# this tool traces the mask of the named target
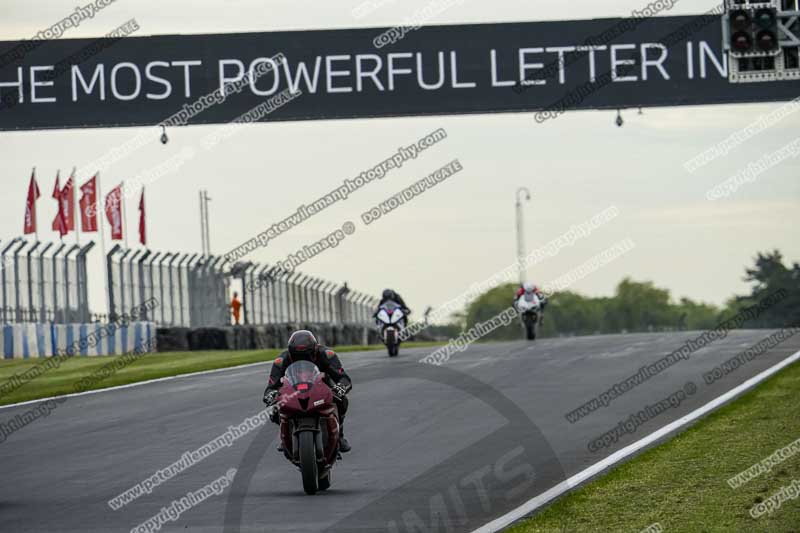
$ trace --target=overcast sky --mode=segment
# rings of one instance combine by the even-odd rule
[[[375,293],[390,285],[402,293],[413,309],[443,303],[515,260],[514,200],[517,187],[530,187],[534,200],[526,206],[527,249],[532,250],[611,205],[621,214],[591,237],[532,268],[528,275],[540,284],[551,281],[624,238],[633,239],[635,249],[575,284],[574,289],[588,295],[609,295],[624,276],[651,281],[682,296],[718,304],[747,289],[742,275],[757,251],[780,249],[789,260],[800,261],[799,158],[787,160],[724,200],[709,202],[704,193],[762,156],[799,137],[800,113],[791,116],[724,158],[691,175],[682,168],[685,161],[781,104],[651,109],[640,116],[633,110],[624,112],[625,127],[616,128],[613,112],[574,112],[539,126],[530,114],[510,114],[271,123],[254,125],[211,151],[199,155],[148,187],[149,236],[153,250],[200,251],[198,189],[207,189],[211,197],[211,242],[214,253],[224,253],[315,198],[435,129],[444,127],[449,137],[381,182],[376,182],[250,255],[250,259],[271,263],[317,239],[430,172],[458,157],[465,170],[378,222],[358,230],[337,247],[304,264],[301,271]],[[135,16],[143,34],[203,33],[394,26],[429,3],[425,0],[391,0],[359,20],[351,12],[361,1],[192,0],[187,1],[119,0],[64,37],[98,37]],[[156,127],[0,133],[3,188],[0,197],[0,239],[4,241],[21,234],[28,179],[35,164],[43,197],[38,203],[40,226],[48,229],[57,207],[50,197],[57,168],[66,174],[144,130],[158,136]],[[624,16],[648,3],[643,0],[547,2],[466,0],[439,15],[432,23],[482,23]],[[27,38],[74,10],[75,0],[3,0],[0,10],[0,40]],[[194,126],[170,130],[170,144],[153,143],[103,173],[103,192],[200,142],[215,126]],[[681,0],[671,14],[699,13],[714,7],[711,1]],[[105,307],[100,283],[90,289],[94,311]],[[94,280],[101,280],[99,251],[92,252]],[[137,212],[133,201],[128,204],[128,222],[134,232]],[[49,229],[40,233],[47,241],[57,237]]]

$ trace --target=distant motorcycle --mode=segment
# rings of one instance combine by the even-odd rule
[[[392,301],[387,301],[380,307],[376,317],[381,329],[381,337],[386,347],[390,357],[397,356],[399,352],[400,338],[400,332],[404,327],[406,315],[398,304]]]
[[[538,297],[535,293],[531,292],[522,294],[516,301],[515,306],[520,315],[520,318],[526,331],[527,340],[535,340],[538,331],[538,327],[541,316],[541,303]]]
[[[341,457],[339,453],[339,440],[340,430],[338,413],[332,390],[326,383],[326,376],[310,361],[297,361],[288,367],[284,376],[278,399],[271,409],[278,409],[280,417],[280,436],[286,458],[300,469],[304,491],[310,495],[326,490],[331,486],[331,475],[334,464]]]

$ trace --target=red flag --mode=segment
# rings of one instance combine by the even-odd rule
[[[24,225],[24,234],[35,233],[37,228],[36,215],[36,201],[40,196],[40,192],[35,179],[35,168],[31,176],[27,198]]]
[[[122,207],[121,205],[122,195],[121,187],[119,185],[110,191],[105,200],[105,210],[107,219],[110,225],[111,235],[112,240],[123,240],[123,234]]]
[[[146,234],[145,211],[145,199],[144,188],[143,186],[138,209],[140,210],[139,227],[139,240],[141,244],[146,246]]]
[[[94,176],[80,187],[82,194],[79,204],[81,212],[81,227],[83,232],[97,232],[97,199],[96,176]]]
[[[64,221],[63,212],[63,204],[61,200],[62,192],[60,186],[60,173],[58,171],[55,185],[52,196],[58,203],[58,211],[52,225],[52,230],[58,231],[62,238],[67,232],[66,226]]]
[[[71,175],[61,192],[60,199],[62,207],[62,216],[67,233],[75,230],[75,222],[74,203],[75,197],[74,190],[74,179]]]

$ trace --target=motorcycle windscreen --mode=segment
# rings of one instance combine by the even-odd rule
[[[529,303],[532,306],[539,306],[540,302],[539,303],[539,299],[535,294],[531,292],[532,293],[525,293],[524,296],[525,301]]]
[[[390,314],[400,307],[397,303],[392,300],[388,300],[380,307],[384,309]]]
[[[286,381],[297,390],[308,390],[314,382],[316,377],[322,372],[312,363],[308,361],[297,361],[289,366],[285,374]]]

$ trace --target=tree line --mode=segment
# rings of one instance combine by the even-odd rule
[[[632,332],[702,330],[714,328],[719,323],[733,316],[742,309],[753,305],[779,290],[785,291],[786,297],[762,312],[758,317],[743,324],[742,328],[777,328],[789,326],[800,326],[800,264],[794,263],[787,268],[780,251],[758,253],[752,267],[746,268],[744,280],[752,284],[750,294],[733,296],[721,307],[683,297],[677,300],[673,299],[669,290],[657,287],[652,281],[637,281],[626,276],[617,286],[614,295],[609,297],[590,297],[571,291],[564,291],[551,295],[540,330],[540,336],[585,335]],[[496,315],[511,305],[516,284],[505,284],[487,291],[469,303],[463,313],[456,315],[453,323],[437,328],[452,334],[467,329]],[[513,323],[486,336],[486,340],[511,340],[520,338],[520,323]]]

